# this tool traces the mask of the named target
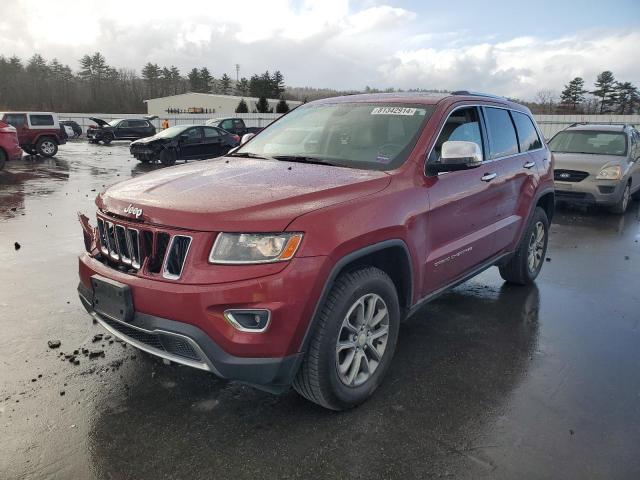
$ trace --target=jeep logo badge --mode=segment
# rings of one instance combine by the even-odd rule
[[[138,218],[142,215],[143,211],[142,209],[137,207],[133,207],[131,203],[128,206],[124,208],[124,213],[133,215],[137,218]]]

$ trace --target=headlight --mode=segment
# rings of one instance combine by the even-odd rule
[[[598,180],[619,180],[622,176],[622,170],[620,166],[608,166],[601,169],[596,178]]]
[[[216,239],[209,256],[209,262],[217,264],[245,264],[268,263],[289,260],[294,256],[302,240],[303,234],[299,233],[248,234],[242,233],[220,233]]]

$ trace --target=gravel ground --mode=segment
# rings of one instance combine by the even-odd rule
[[[0,478],[112,479],[213,478],[640,478],[640,207],[636,201],[624,217],[597,210],[561,209],[552,227],[548,258],[535,287],[519,288],[505,286],[493,268],[423,308],[402,326],[396,357],[383,385],[369,402],[350,412],[331,413],[305,401],[292,392],[277,397],[185,367],[170,365],[115,341],[94,325],[77,298],[77,256],[84,246],[76,212],[94,213],[93,197],[104,187],[156,167],[143,167],[130,157],[126,143],[107,147],[75,142],[62,146],[56,159],[27,158],[9,164],[0,175],[0,422]],[[49,348],[48,340],[60,340],[60,347]]]

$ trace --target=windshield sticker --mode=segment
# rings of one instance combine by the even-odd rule
[[[378,153],[376,157],[376,161],[380,163],[384,163],[385,164],[390,162],[391,158],[381,153]]]
[[[371,115],[400,115],[411,116],[416,114],[417,111],[419,115],[424,115],[424,110],[422,109],[411,108],[401,107],[376,107],[371,111]]]

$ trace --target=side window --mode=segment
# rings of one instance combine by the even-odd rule
[[[428,162],[438,162],[440,158],[442,146],[446,141],[467,141],[475,143],[483,150],[483,145],[478,112],[477,107],[468,107],[455,110],[448,118],[429,156]]]
[[[542,147],[542,143],[533,124],[531,119],[526,115],[518,112],[512,111],[511,113],[515,124],[518,135],[520,150],[522,152],[538,149]]]
[[[33,126],[54,126],[54,120],[52,115],[29,114],[30,124]]]
[[[201,129],[197,127],[196,127],[188,129],[181,135],[185,135],[188,137],[185,141],[185,143],[190,144],[200,143],[202,140],[202,136]]]
[[[229,120],[225,120],[221,123],[220,127],[226,130],[229,130],[233,128],[233,125],[232,120],[228,119]]]
[[[24,127],[26,122],[26,118],[25,114],[6,114],[5,117],[5,122],[11,125],[16,128],[20,128]]]
[[[503,109],[489,107],[485,107],[486,120],[489,133],[489,140],[490,158],[493,159],[518,153],[518,144],[515,130],[508,111]]]
[[[238,129],[240,129],[244,128],[244,124],[242,120],[241,119],[237,119],[233,121],[233,126]]]
[[[204,135],[205,139],[211,139],[220,137],[220,134],[218,130],[214,128],[210,127],[205,127],[203,128],[204,132]]]
[[[127,128],[131,127],[131,122],[127,120],[122,120],[117,126],[117,128]]]

